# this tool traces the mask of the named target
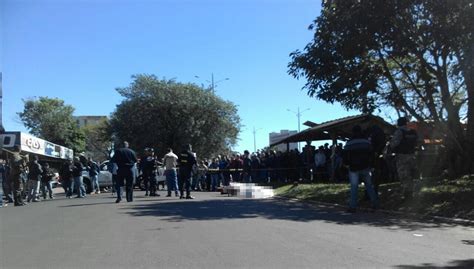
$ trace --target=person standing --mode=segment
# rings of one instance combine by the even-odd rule
[[[79,157],[74,157],[74,162],[72,168],[72,174],[74,181],[74,187],[77,192],[77,198],[85,198],[86,194],[85,185],[84,187],[82,172],[84,168],[82,163]]]
[[[165,172],[167,187],[167,193],[168,191],[167,197],[171,197],[171,192],[174,191],[177,198],[178,194],[178,189],[177,168],[178,155],[174,154],[172,149],[170,148],[169,147],[168,152],[164,157],[163,160],[165,167]]]
[[[325,179],[326,171],[326,156],[324,152],[324,147],[322,146],[320,146],[316,152],[316,154],[314,156],[314,160],[315,174],[316,180],[323,180]]]
[[[9,161],[10,165],[10,171],[9,175],[11,179],[13,189],[14,201],[14,206],[24,206],[25,204],[23,200],[22,189],[22,174],[25,173],[27,167],[25,159],[20,155],[20,151],[21,151],[20,147],[17,145],[14,147]]]
[[[191,195],[191,175],[193,167],[197,162],[195,153],[192,152],[192,147],[189,143],[188,145],[184,146],[183,150],[180,154],[178,158],[179,170],[178,176],[180,192],[181,194],[180,199],[195,199]],[[185,189],[186,191],[186,197],[183,196]]]
[[[112,196],[115,196],[115,194],[117,190],[117,174],[118,168],[117,164],[113,162],[110,160],[107,165],[107,169],[112,175],[112,188],[111,193],[112,191]]]
[[[5,193],[6,196],[8,196],[8,192],[6,192],[4,187],[5,185],[6,180],[5,179],[5,170],[3,165],[3,160],[0,160],[2,163],[0,163],[0,208],[3,207],[3,194]],[[7,205],[6,203],[5,206]]]
[[[50,199],[54,199],[53,192],[51,184],[52,179],[54,175],[50,168],[49,164],[47,162],[43,165],[42,169],[43,171],[41,177],[41,190],[43,197],[44,201],[45,200],[47,196],[47,192],[49,193],[49,197]]]
[[[1,187],[3,191],[4,196],[5,195],[7,199],[7,203],[13,203],[14,201],[12,193],[12,188],[11,179],[9,175],[10,168],[8,164],[7,165],[6,160],[0,160],[1,161],[0,165],[0,169],[1,183],[2,181]]]
[[[31,160],[28,164],[28,186],[27,184],[28,193],[27,202],[39,202],[39,199],[37,198],[38,192],[37,194],[38,184],[40,182],[42,173],[43,171],[41,166],[38,161],[38,156],[32,154],[31,159]]]
[[[91,185],[92,189],[90,193],[95,192],[95,194],[100,194],[99,178],[100,168],[98,164],[91,158],[89,158],[88,162],[88,166],[89,174],[91,181]]]
[[[117,175],[117,180],[116,184],[117,192],[117,198],[116,203],[120,203],[122,199],[122,188],[125,184],[126,190],[126,196],[127,202],[133,202],[133,194],[134,172],[134,167],[137,162],[137,158],[135,152],[129,148],[129,144],[126,140],[123,144],[123,147],[116,150],[115,151],[111,161],[117,164],[118,168]]]
[[[415,152],[418,140],[418,136],[416,131],[407,127],[407,117],[402,117],[397,120],[398,128],[390,141],[390,147],[392,152],[396,154],[395,159],[397,172],[401,185],[404,198],[410,198],[413,196],[414,186],[414,179],[416,176],[416,163]]]
[[[73,169],[71,160],[66,160],[68,161],[64,162],[59,172],[61,180],[66,196],[66,198],[71,198],[72,195],[74,190],[73,180],[72,171]]]
[[[208,168],[211,176],[211,187],[210,191],[214,193],[217,189],[219,176],[219,159],[214,157]]]
[[[243,172],[242,177],[243,175],[243,181],[246,183],[250,183],[252,182],[251,173],[252,162],[250,158],[250,154],[248,150],[246,150],[244,151],[243,164]]]
[[[352,130],[353,134],[352,138],[345,144],[343,151],[343,158],[344,164],[349,166],[349,178],[351,187],[350,192],[350,199],[348,212],[352,213],[356,212],[358,197],[358,187],[360,180],[363,180],[372,204],[372,208],[375,209],[378,207],[378,202],[372,182],[371,178],[372,176],[371,167],[373,156],[373,150],[369,140],[364,137],[360,125],[355,125]]]
[[[144,159],[142,159],[140,163],[144,182],[145,186],[145,196],[160,196],[160,195],[156,193],[157,189],[156,182],[157,165],[157,161],[154,155],[154,150],[151,148],[147,148],[146,147],[145,152],[146,155]]]

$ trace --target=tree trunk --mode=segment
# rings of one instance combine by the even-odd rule
[[[474,74],[473,63],[463,64],[463,70],[465,82],[467,88],[468,100],[467,125],[467,131],[466,136],[468,153],[468,171],[469,175],[473,173],[473,169],[474,163],[473,164],[474,156]]]

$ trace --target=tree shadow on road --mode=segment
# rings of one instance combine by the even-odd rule
[[[413,269],[434,268],[470,268],[470,269],[474,268],[474,259],[469,259],[465,260],[457,260],[451,261],[445,265],[438,265],[430,263],[427,263],[419,265],[400,265],[394,267],[396,268],[409,269]]]
[[[456,225],[429,221],[419,221],[381,213],[364,213],[350,214],[345,212],[339,208],[330,206],[312,206],[301,203],[275,199],[267,199],[261,200],[253,199],[249,199],[219,198],[221,199],[204,200],[159,202],[146,204],[135,205],[124,209],[126,214],[139,217],[144,216],[154,216],[170,222],[212,220],[235,219],[262,218],[302,222],[321,221],[343,225],[365,225],[383,227],[390,229],[405,229],[410,231],[433,228],[448,228]]]
[[[86,207],[90,206],[97,205],[112,204],[114,202],[110,201],[112,202],[103,202],[91,203],[79,204],[75,204],[59,206],[59,207],[63,208],[80,207]]]

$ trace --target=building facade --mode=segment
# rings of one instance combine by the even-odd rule
[[[75,116],[74,119],[75,119],[77,124],[80,128],[90,126],[94,126],[99,124],[102,122],[107,120],[107,116]]]
[[[291,135],[293,135],[297,133],[297,131],[295,130],[280,130],[280,132],[273,132],[269,134],[269,145],[270,145],[279,141]],[[281,151],[283,152],[287,150],[287,145],[285,144],[279,144],[274,147],[277,151]],[[290,143],[289,146],[289,150],[298,149],[298,144],[296,143]]]

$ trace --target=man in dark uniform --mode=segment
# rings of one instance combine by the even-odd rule
[[[191,183],[191,175],[193,166],[197,163],[195,153],[191,152],[192,148],[190,144],[189,144],[184,147],[183,151],[179,154],[178,158],[179,170],[178,177],[180,192],[181,194],[180,199],[195,199],[190,195]],[[183,196],[184,192],[184,189],[186,189],[186,197]]]
[[[415,130],[407,128],[408,121],[406,117],[402,117],[397,120],[398,128],[390,141],[390,146],[392,150],[396,155],[395,157],[397,172],[401,185],[404,198],[412,198],[414,191],[414,180],[417,176],[416,162],[415,153],[418,140],[418,136]]]
[[[156,183],[157,161],[154,155],[154,150],[151,148],[146,148],[145,150],[145,154],[146,154],[145,158],[141,160],[141,167],[143,174],[143,178],[145,185],[145,196],[148,196],[148,194],[151,196],[160,196],[160,195],[156,193],[157,188]]]
[[[13,185],[14,205],[17,206],[21,206],[25,205],[24,201],[23,201],[21,185],[22,185],[21,178],[21,174],[25,172],[26,168],[26,162],[20,154],[20,147],[16,145],[13,149],[13,151],[10,157],[10,172],[9,176],[11,177],[12,187]]]
[[[136,155],[134,151],[129,148],[129,143],[125,141],[122,148],[115,150],[114,155],[111,160],[112,162],[116,163],[118,167],[117,176],[117,180],[116,184],[117,188],[117,198],[116,203],[120,203],[122,194],[121,187],[125,185],[126,187],[126,196],[127,202],[133,202],[133,187],[135,172],[134,174],[135,165],[137,161]]]

